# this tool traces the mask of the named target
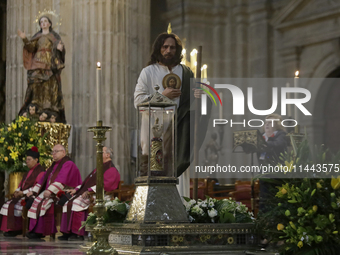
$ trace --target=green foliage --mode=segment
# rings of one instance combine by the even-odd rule
[[[334,164],[340,164],[340,154],[332,155],[322,148],[313,155],[306,140],[297,148],[297,154],[294,153],[282,155],[282,159],[286,165],[301,165],[304,172],[300,173],[289,172],[286,176],[290,178],[282,179],[261,179],[265,182],[270,181],[269,193],[271,198],[267,200],[263,212],[260,212],[256,224],[258,229],[266,238],[270,238],[275,242],[280,241],[284,241],[284,245],[280,247],[282,254],[325,254],[329,255],[333,254],[337,254],[340,247],[340,239],[338,231],[340,227],[340,178],[332,178],[332,175],[339,174],[334,169]],[[324,165],[323,171],[319,172],[310,170],[318,164]],[[316,178],[305,178],[308,171],[310,177]]]
[[[113,200],[110,200],[106,201],[105,205],[106,209],[106,212],[103,217],[104,219],[104,225],[108,223],[122,223],[125,219],[127,214],[130,207],[129,205],[129,201],[125,202],[120,201],[117,197]],[[88,225],[95,225],[97,216],[93,213],[89,213],[89,214],[85,222],[83,222],[81,227],[80,228],[80,229]]]
[[[104,216],[104,223],[111,223],[115,222],[117,223],[121,223],[124,221],[128,211],[129,207],[128,203],[119,201],[117,197],[115,200],[107,202],[106,205],[107,211],[105,215]]]
[[[39,163],[43,165],[51,159],[50,151],[51,149],[44,141],[48,133],[46,133],[42,136],[40,132],[38,127],[37,122],[31,120],[22,116],[18,116],[15,121],[10,124],[6,125],[4,123],[0,124],[0,170],[5,171],[9,174],[15,172],[26,172],[29,170],[25,163],[27,150],[34,146],[38,148],[40,155]]]

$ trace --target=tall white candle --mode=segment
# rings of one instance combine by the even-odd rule
[[[100,87],[101,79],[101,63],[99,62],[97,62],[96,76],[96,80],[97,96],[97,121],[98,121],[102,120],[101,111],[101,106],[100,102],[101,96],[101,85]]]
[[[292,106],[290,103],[288,106],[287,112],[287,116],[289,117],[293,117],[292,114]],[[288,93],[287,96],[288,99],[291,99],[292,97],[290,93]],[[288,88],[290,87],[290,83],[286,83],[286,87]]]
[[[207,82],[207,66],[208,65],[204,64],[201,69],[202,74],[201,79],[202,77],[203,82]]]
[[[296,88],[298,87],[299,75],[299,71],[297,71],[295,72],[294,83],[294,87]],[[295,119],[298,123],[298,109],[295,105],[294,114]],[[294,96],[295,99],[297,99],[297,93],[295,93]]]
[[[194,74],[194,77],[196,77],[196,73],[197,59],[197,50],[195,49],[191,51],[190,56],[190,65],[192,70]]]
[[[220,109],[219,114],[219,119],[223,119],[223,106],[221,105],[220,104],[219,111]],[[221,91],[219,94],[219,95],[221,99],[223,105],[223,95]]]

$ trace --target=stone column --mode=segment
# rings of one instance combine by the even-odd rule
[[[87,132],[88,127],[96,125],[96,62],[100,61],[102,65],[102,89],[101,102],[103,114],[103,125],[112,127],[112,132],[108,132],[105,145],[113,148],[114,154],[113,162],[120,171],[122,180],[126,182],[132,181],[133,174],[130,168],[130,132],[134,124],[136,112],[133,106],[133,93],[138,75],[147,60],[149,51],[149,32],[150,12],[149,0],[144,1],[132,0],[118,0],[114,1],[108,0],[73,0],[74,15],[72,67],[73,71],[73,102],[72,106],[73,122],[73,149],[78,167],[83,171],[88,172],[95,167],[95,144],[92,138],[92,134]]]
[[[0,55],[0,122],[4,122],[5,121],[5,117],[6,105],[5,106],[6,98],[5,94],[6,88],[5,78],[6,70],[6,18],[6,14],[7,6],[6,2],[0,2]]]
[[[235,60],[236,72],[236,77],[243,78],[249,77],[248,66],[248,36],[249,38],[248,31],[248,20],[247,5],[247,1],[243,0],[239,0],[233,8],[233,14],[235,17],[235,24],[236,28],[235,33],[235,37],[236,43],[235,48],[236,56]]]
[[[202,0],[188,0],[184,1],[178,0],[167,0],[167,11],[165,14],[164,18],[167,24],[171,21],[172,28],[172,32],[178,35],[182,41],[185,41],[185,47],[187,51],[187,60],[190,61],[190,53],[194,48],[198,49],[198,46],[202,46],[202,64],[208,64],[208,77],[221,77],[221,60],[220,56],[225,52],[225,44],[223,31],[223,27],[225,20],[226,5],[225,1],[214,1],[214,3]],[[166,26],[162,32],[166,32],[167,27]],[[222,63],[224,63],[224,59],[222,59]]]
[[[249,77],[259,77],[263,78],[272,77],[273,73],[271,69],[272,65],[271,59],[270,57],[272,48],[271,41],[272,34],[268,23],[268,19],[270,19],[267,1],[262,0],[260,1],[252,2],[249,6],[249,42],[251,42],[249,45]]]
[[[0,46],[1,44],[0,51],[0,123],[4,122],[5,120],[5,112],[6,108],[5,104],[6,100],[5,94],[6,90],[5,82],[6,64],[6,51],[5,47],[6,43],[5,44],[6,38],[6,2],[0,2]],[[5,179],[5,173],[4,171],[0,171],[0,206],[4,205],[5,199],[4,185]]]

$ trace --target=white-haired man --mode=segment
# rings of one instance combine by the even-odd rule
[[[33,188],[32,194],[27,194],[27,196],[32,195],[37,195],[31,207],[28,212],[28,217],[30,218],[29,231],[31,231],[25,235],[31,239],[38,239],[43,237],[46,235],[50,235],[56,233],[57,231],[54,218],[54,202],[53,198],[60,192],[71,187],[75,187],[82,183],[81,175],[78,168],[66,154],[66,150],[62,145],[58,144],[53,147],[52,154],[54,162],[37,184]]]
[[[80,231],[79,229],[81,226],[81,222],[86,220],[88,214],[87,210],[90,204],[90,197],[89,192],[96,192],[96,183],[97,175],[95,168],[85,179],[83,183],[74,189],[69,191],[72,197],[63,207],[63,213],[62,217],[60,231],[64,234],[57,239],[61,240],[66,240],[71,241],[84,240],[85,231],[83,227]],[[120,175],[118,171],[112,162],[113,151],[109,148],[103,146],[103,163],[104,191],[111,191],[116,190],[118,186],[120,181]]]

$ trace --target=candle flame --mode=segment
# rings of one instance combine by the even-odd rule
[[[193,49],[190,54],[191,56],[195,56],[193,55],[197,54],[198,51],[195,49]]]
[[[183,47],[182,52],[183,55],[186,54],[186,49],[184,48]]]
[[[201,71],[204,71],[202,70],[207,69],[207,65],[205,64],[201,67]]]
[[[97,68],[101,68],[101,63],[99,62],[97,62]]]
[[[299,77],[299,72],[298,69],[295,73],[295,77]]]

